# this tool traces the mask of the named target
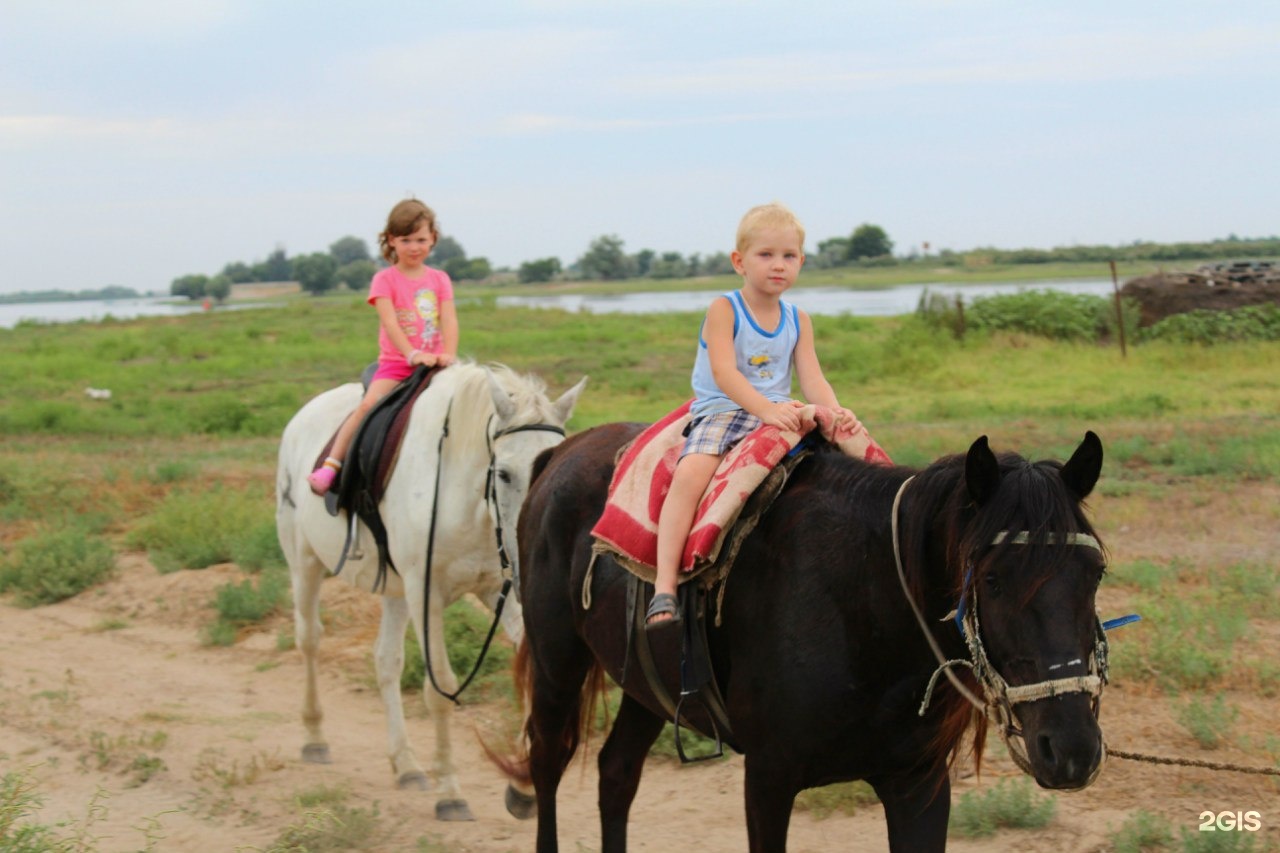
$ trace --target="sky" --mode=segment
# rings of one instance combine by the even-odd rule
[[[807,250],[868,222],[884,227],[898,252],[1188,241],[1280,234],[1280,4],[1273,0],[1008,2],[1001,0],[723,0],[501,0],[388,2],[327,0],[0,0],[0,292],[121,286],[166,293],[173,278],[264,259],[278,247],[292,256],[321,251],[348,234],[374,243],[394,202],[413,195],[435,208],[442,232],[499,268],[553,256],[570,265],[600,236],[617,235],[627,250],[708,254],[732,250],[737,221],[750,205],[777,200],[789,205],[807,226]]]

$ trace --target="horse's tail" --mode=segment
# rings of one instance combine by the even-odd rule
[[[527,789],[532,786],[529,752],[531,725],[533,663],[526,637],[517,648],[513,664],[513,678],[516,697],[524,720],[521,737],[512,754],[499,755],[482,741],[482,746],[487,756],[514,785]],[[604,709],[606,717],[604,724],[607,728],[607,706],[603,701],[606,688],[605,672],[598,662],[593,661],[584,681],[577,712],[568,721],[560,735],[567,755],[573,755],[579,745],[587,746],[599,706]]]

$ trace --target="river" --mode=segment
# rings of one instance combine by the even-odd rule
[[[825,315],[851,314],[869,316],[899,315],[914,312],[924,291],[951,296],[961,294],[969,301],[976,297],[996,295],[1036,289],[1109,296],[1113,286],[1109,279],[1089,280],[1053,280],[1004,283],[942,284],[906,284],[880,290],[856,290],[837,287],[798,287],[788,291],[786,298],[810,314]],[[0,329],[11,328],[23,321],[49,323],[98,321],[108,317],[124,319],[147,316],[178,316],[203,310],[200,302],[178,301],[171,297],[141,297],[132,299],[0,304]],[[717,293],[713,291],[681,291],[673,292],[636,292],[590,295],[498,296],[497,307],[551,308],[577,312],[641,314],[671,312],[703,312]],[[220,305],[213,310],[230,310],[269,306],[277,303],[247,302]],[[460,299],[466,285],[459,288]]]
[[[82,321],[99,321],[109,317],[120,320],[148,316],[176,316],[198,312],[204,310],[201,302],[179,301],[170,296],[162,297],[142,297],[112,300],[83,300],[0,304],[0,329],[12,328],[21,322],[59,323]],[[217,306],[214,310],[223,310],[262,307],[267,303],[246,303]]]
[[[1027,290],[1052,290],[1070,293],[1110,296],[1114,289],[1110,279],[1091,280],[1053,280],[1003,283],[979,283],[960,285],[938,284],[905,284],[881,290],[857,290],[834,287],[792,288],[784,297],[810,314],[823,315],[851,314],[868,316],[907,315],[915,310],[924,291],[953,297],[960,293],[968,302],[977,297],[1016,293]],[[623,313],[703,312],[717,294],[714,290],[688,292],[635,292],[599,295],[502,296],[497,299],[497,307],[524,307],[560,309],[572,312]]]

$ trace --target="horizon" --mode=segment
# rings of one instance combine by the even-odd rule
[[[708,255],[730,250],[738,219],[749,206],[777,198],[806,224],[811,248],[869,222],[884,228],[898,253],[1027,248],[1200,242],[1273,234],[1280,178],[1269,146],[1280,126],[1264,92],[1280,90],[1280,7],[1254,0],[1219,7],[1151,2],[1021,5],[995,0],[772,4],[709,0],[622,2],[604,7],[578,0],[511,0],[486,6],[388,4],[371,16],[367,6],[338,2],[317,10],[293,0],[263,6],[243,0],[122,0],[101,6],[50,0],[8,8],[0,43],[0,245],[10,265],[0,292],[98,289],[112,285],[162,293],[181,275],[218,273],[227,263],[260,261],[280,246],[290,258],[325,250],[341,236],[358,236],[372,248],[394,201],[414,194],[436,209],[441,231],[498,269],[553,256],[570,266],[602,235],[620,236],[626,250]]]

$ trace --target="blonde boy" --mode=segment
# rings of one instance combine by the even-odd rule
[[[811,318],[780,297],[795,283],[804,261],[804,227],[790,210],[777,202],[751,208],[740,221],[731,262],[742,279],[742,287],[716,298],[709,307],[702,327],[692,375],[693,421],[659,518],[655,594],[645,617],[648,629],[670,626],[680,621],[675,599],[679,565],[697,506],[724,453],[761,424],[794,431],[802,427],[798,410],[804,405],[790,397],[793,369],[806,401],[834,409],[840,423],[854,423],[854,414],[840,405],[817,360]]]

